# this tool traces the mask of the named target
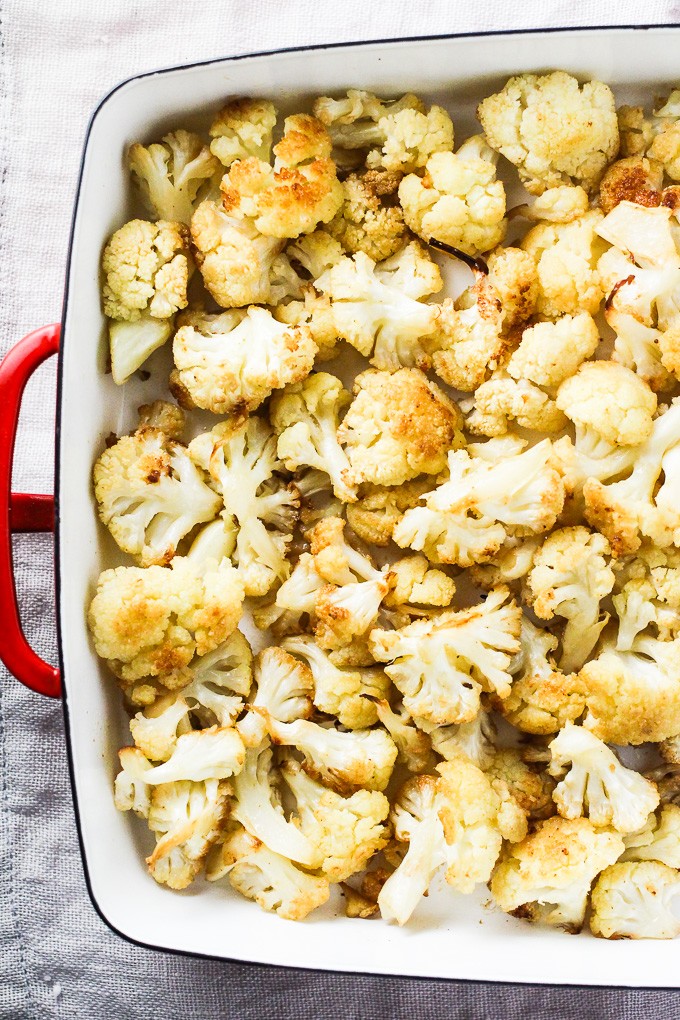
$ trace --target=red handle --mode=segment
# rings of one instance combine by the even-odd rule
[[[11,673],[26,686],[39,693],[54,697],[60,696],[61,685],[59,670],[41,659],[28,644],[21,626],[14,580],[11,539],[12,531],[51,531],[54,527],[54,498],[48,495],[14,494],[10,491],[15,440],[22,395],[30,376],[44,360],[59,350],[60,324],[55,324],[33,331],[11,349],[0,365],[0,618],[2,625],[0,644],[0,658]]]

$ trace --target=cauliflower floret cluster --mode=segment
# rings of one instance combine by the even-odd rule
[[[127,150],[128,166],[151,218],[130,220],[114,232],[103,252],[102,299],[108,322],[113,382],[123,384],[167,340],[175,365],[155,356],[134,384],[150,394],[127,433],[117,419],[94,464],[94,496],[114,566],[97,578],[87,614],[93,645],[124,695],[130,734],[114,784],[114,805],[147,823],[146,863],[155,882],[181,891],[202,875],[286,919],[299,920],[343,894],[346,916],[407,924],[439,871],[443,889],[467,895],[487,883],[496,906],[518,917],[578,932],[586,919],[598,938],[674,938],[680,931],[670,906],[680,881],[680,185],[680,91],[647,116],[641,108],[616,108],[609,86],[559,72],[515,77],[477,109],[483,132],[458,142],[447,110],[409,93],[395,100],[353,89],[282,118],[265,98],[229,97],[203,134],[178,129]],[[532,198],[506,211],[517,173]]]

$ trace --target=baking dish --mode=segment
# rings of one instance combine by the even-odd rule
[[[673,27],[494,34],[320,47],[225,59],[142,75],[122,83],[103,100],[93,116],[86,139],[73,224],[59,356],[55,508],[49,498],[10,494],[12,452],[21,394],[31,372],[58,348],[59,326],[36,330],[13,349],[0,367],[0,608],[5,625],[0,655],[12,673],[34,690],[57,696],[62,683],[70,766],[85,871],[93,904],[110,927],[133,942],[178,952],[310,968],[484,980],[644,986],[680,986],[676,943],[609,942],[528,925],[484,906],[488,893],[466,898],[436,887],[405,929],[344,918],[341,901],[333,900],[304,923],[294,924],[264,912],[229,890],[199,882],[179,896],[155,884],[143,866],[142,828],[114,809],[111,791],[117,748],[128,739],[118,691],[93,652],[85,626],[85,611],[98,571],[115,562],[113,546],[97,524],[90,482],[92,463],[109,432],[123,432],[133,423],[135,407],[156,395],[166,352],[155,354],[151,378],[117,389],[105,371],[105,344],[97,273],[104,239],[130,215],[131,192],[121,157],[130,141],[155,137],[173,126],[201,126],[203,116],[231,94],[267,95],[283,110],[304,98],[357,86],[388,94],[413,90],[450,108],[459,140],[475,130],[475,103],[518,71],[564,69],[582,77],[598,77],[615,87],[618,101],[638,101],[677,85]],[[49,529],[56,522],[56,564],[60,669],[46,665],[31,651],[21,633],[11,575],[11,531]]]

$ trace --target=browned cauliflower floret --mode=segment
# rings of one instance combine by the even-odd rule
[[[538,276],[534,260],[528,253],[517,247],[499,247],[487,256],[488,276],[501,303],[503,328],[506,332],[527,322],[535,312],[539,289]]]
[[[571,376],[582,362],[593,355],[599,343],[599,332],[592,316],[585,311],[574,315],[565,315],[553,322],[540,322],[530,327],[523,332],[520,344],[512,354],[507,364],[507,373],[516,380],[528,380],[541,387],[555,387]]]
[[[388,204],[380,200],[385,195],[390,196],[398,179],[395,174],[385,174],[369,170],[364,175],[350,174],[343,183],[344,200],[339,212],[327,225],[327,229],[342,245],[345,250],[351,254],[361,251],[377,262],[387,258],[399,250],[406,241],[406,229],[401,209],[397,203]]]
[[[582,364],[576,373],[562,383],[557,398],[557,404],[580,429],[592,429],[610,444],[621,446],[639,444],[648,438],[652,431],[653,423],[652,417],[656,411],[657,399],[647,384],[628,368],[613,361],[595,361]]]
[[[412,174],[404,178],[399,187],[399,197],[407,225],[425,240],[434,239],[457,248],[471,255],[489,251],[503,240],[507,224],[505,218],[506,203],[503,183],[496,179],[496,168],[494,162],[463,146],[457,153],[446,151],[437,152],[428,159],[424,176]]]
[[[629,201],[644,206],[658,206],[661,202],[661,192],[663,180],[663,170],[659,163],[641,156],[629,156],[614,163],[608,168],[601,181],[599,191],[600,207],[606,216],[621,201]]]
[[[537,311],[542,315],[552,319],[566,313],[575,316],[582,312],[597,313],[604,296],[604,287],[597,264],[607,245],[598,235],[597,230],[603,218],[601,210],[592,210],[568,223],[541,223],[531,229],[521,242],[521,248],[533,258],[537,268],[539,287]]]
[[[429,606],[445,607],[450,604],[456,589],[454,580],[441,570],[431,568],[426,557],[419,555],[411,555],[398,560],[391,565],[390,569],[393,579],[393,587],[386,597],[385,604],[391,607],[408,606]]]
[[[163,137],[162,143],[152,143],[146,147],[136,142],[128,149],[128,166],[135,176],[150,211],[163,220],[176,221],[189,224],[198,192],[207,181],[214,176],[221,163],[213,156],[199,135],[183,130],[177,130]]]
[[[220,185],[225,212],[238,220],[249,219],[258,232],[267,236],[281,238],[294,237],[311,231],[321,222],[325,223],[333,218],[342,204],[343,189],[336,175],[336,166],[330,157],[331,145],[330,137],[320,121],[307,115],[299,114],[285,119],[283,139],[274,147],[275,161],[273,167],[262,159],[251,157],[234,162]]]
[[[238,307],[271,300],[271,264],[284,246],[277,238],[261,236],[248,220],[238,220],[225,214],[217,203],[208,199],[199,205],[191,220],[191,231],[196,258],[205,286],[217,303],[226,308]]]
[[[535,831],[517,845],[507,847],[491,880],[490,887],[494,899],[503,910],[529,920],[560,926],[571,932],[579,932],[582,926],[591,885],[597,874],[616,861],[624,849],[622,836],[607,830],[598,830],[589,820],[582,818],[571,820],[554,817],[539,823]]]
[[[171,440],[181,440],[186,424],[186,416],[183,409],[168,401],[158,400],[148,404],[140,406],[138,410],[139,427],[145,426],[160,430]]]
[[[490,144],[516,166],[527,191],[540,195],[549,187],[572,182],[583,185],[589,192],[595,189],[607,165],[619,152],[619,134],[613,93],[607,85],[598,81],[590,81],[581,86],[575,78],[561,70],[547,75],[524,74],[511,78],[500,92],[484,99],[478,108],[478,116]]]
[[[263,308],[252,306],[245,310],[233,310],[214,315],[191,311],[180,316],[173,344],[173,352],[176,369],[171,376],[171,390],[183,406],[204,408],[218,414],[244,415],[252,412],[275,390],[304,379],[313,367],[316,347],[308,327],[304,325],[287,328]]]
[[[661,163],[666,174],[674,181],[680,181],[680,91],[675,89],[661,106],[655,109],[652,130],[654,137],[647,151],[649,157]]]
[[[190,458],[186,447],[170,438],[158,428],[142,426],[132,435],[124,436],[101,454],[94,466],[94,483],[99,515],[122,550],[136,557],[142,566],[167,563],[174,556],[178,543],[198,524],[213,520],[221,508],[220,498],[207,486],[203,474]]]
[[[417,368],[403,368],[393,373],[368,370],[357,377],[354,388],[355,396],[338,430],[338,438],[344,447],[350,463],[353,483],[367,482],[383,485],[398,485],[423,473],[435,474],[445,469],[448,450],[462,446],[464,441],[461,433],[462,417],[456,405]]]
[[[518,748],[511,747],[495,750],[490,763],[483,768],[494,788],[501,794],[507,793],[527,818],[538,820],[548,818],[556,813],[555,805],[552,798],[555,782],[549,774],[534,763],[528,763],[524,761]]]
[[[195,654],[203,655],[227,639],[234,630],[240,618],[244,592],[242,583],[236,571],[226,559],[219,564],[213,561],[199,567],[187,558],[175,557],[169,567],[151,566],[147,568],[119,567],[104,571],[99,577],[96,594],[90,606],[88,619],[97,652],[108,664],[115,674],[128,682],[144,677],[166,674],[188,665]]]
[[[427,475],[396,487],[368,485],[362,487],[357,501],[346,506],[346,514],[348,522],[353,531],[363,540],[379,546],[387,546],[394,530],[406,511],[418,505],[421,496],[432,488],[432,479]]]
[[[224,166],[228,167],[237,160],[253,157],[266,161],[270,158],[273,131],[276,121],[276,111],[272,103],[265,100],[249,98],[241,98],[230,101],[222,108],[214,119],[210,128],[211,143],[210,150]]]
[[[475,391],[473,411],[466,417],[466,426],[471,432],[490,437],[506,435],[510,421],[514,421],[522,428],[550,433],[562,431],[566,424],[566,417],[551,397],[536,385],[525,379],[514,379],[501,369]]]

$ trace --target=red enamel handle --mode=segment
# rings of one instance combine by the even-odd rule
[[[30,690],[53,697],[59,696],[61,689],[59,670],[41,659],[29,645],[21,627],[14,579],[11,538],[13,532],[54,530],[54,498],[50,495],[14,494],[10,491],[15,440],[22,395],[29,378],[42,362],[59,350],[60,324],[55,324],[33,331],[11,349],[0,365],[0,622],[0,658],[11,673]]]

